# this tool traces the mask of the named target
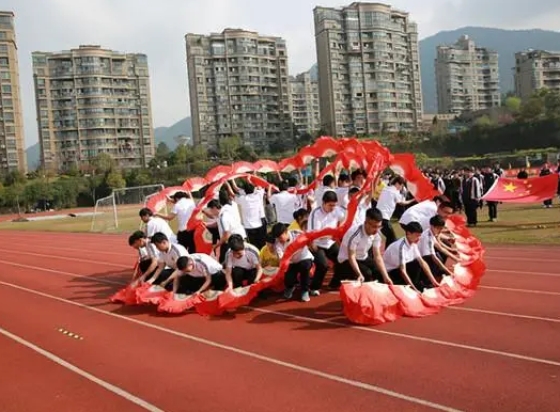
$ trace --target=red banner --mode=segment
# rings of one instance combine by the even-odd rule
[[[508,203],[538,203],[548,199],[553,199],[557,192],[559,177],[557,173],[545,176],[523,179],[506,178],[500,177],[483,197],[482,199],[488,201],[496,201]]]

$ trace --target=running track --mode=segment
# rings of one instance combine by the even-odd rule
[[[0,390],[0,404],[5,412],[36,411],[200,411],[304,411],[308,412],[397,411],[558,411],[560,400],[560,263],[556,248],[487,246],[488,271],[478,294],[465,305],[426,319],[406,319],[376,328],[350,326],[341,315],[341,306],[335,294],[326,294],[308,304],[261,299],[235,315],[210,320],[193,313],[178,317],[156,315],[154,310],[108,304],[106,299],[128,280],[134,256],[123,236],[76,234],[3,232],[0,250],[0,369],[4,378]]]

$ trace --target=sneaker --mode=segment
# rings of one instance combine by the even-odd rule
[[[309,302],[310,300],[310,296],[309,292],[305,291],[306,292],[302,292],[301,299],[304,302]]]
[[[311,296],[316,297],[320,296],[320,291],[318,290],[311,290],[310,293]]]
[[[286,288],[284,292],[284,298],[289,299],[290,299],[294,296],[293,295],[295,288],[291,287],[293,288]]]

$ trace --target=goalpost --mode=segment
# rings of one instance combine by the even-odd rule
[[[163,184],[156,184],[143,186],[116,189],[108,196],[97,200],[95,205],[91,228],[91,232],[99,232],[104,233],[117,231],[120,227],[121,229],[138,227],[139,218],[138,213],[141,208],[145,206],[150,197],[158,193],[165,188]]]

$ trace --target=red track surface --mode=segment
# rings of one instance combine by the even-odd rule
[[[11,377],[0,387],[0,403],[3,411],[125,411],[148,410],[183,411],[402,411],[430,410],[467,411],[557,411],[560,400],[560,273],[557,269],[560,259],[553,248],[488,247],[487,260],[489,270],[477,295],[461,307],[444,310],[441,314],[423,319],[406,319],[376,328],[354,327],[345,322],[337,296],[330,293],[307,303],[276,301],[275,297],[254,302],[253,307],[219,319],[205,319],[193,313],[180,317],[158,316],[152,308],[134,308],[108,304],[106,299],[129,279],[133,257],[122,236],[26,233],[4,232],[0,252],[0,364],[2,375]],[[108,389],[28,347],[31,343],[112,387]],[[84,339],[71,338],[59,330],[76,333]]]

